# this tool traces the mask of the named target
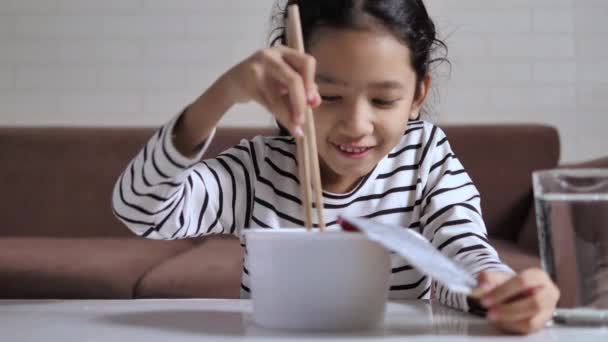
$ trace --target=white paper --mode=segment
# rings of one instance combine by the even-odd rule
[[[341,217],[346,221],[366,235],[369,239],[377,242],[386,248],[396,253],[405,259],[420,272],[425,274],[446,287],[453,292],[469,294],[477,285],[475,277],[466,270],[444,255],[438,250],[426,239],[418,233],[410,229],[394,225],[389,225],[367,219],[352,217]]]

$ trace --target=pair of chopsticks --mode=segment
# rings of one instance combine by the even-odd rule
[[[305,226],[308,231],[312,231],[312,206],[313,200],[317,211],[317,220],[320,231],[325,231],[325,226],[323,212],[322,190],[321,183],[313,113],[311,107],[307,106],[305,113],[304,130],[304,136],[296,138],[298,166],[299,166],[300,186],[302,197],[302,202],[304,209],[304,218]],[[296,5],[290,5],[288,9],[287,39],[289,47],[301,52],[305,52],[300,20],[299,7]]]

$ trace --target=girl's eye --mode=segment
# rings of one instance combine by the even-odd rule
[[[390,107],[396,104],[400,99],[389,100],[379,99],[373,99],[372,102],[375,105],[381,107]]]
[[[338,101],[343,97],[339,96],[329,96],[321,95],[321,98],[323,102],[334,102]]]

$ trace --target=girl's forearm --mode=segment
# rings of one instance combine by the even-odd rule
[[[197,99],[191,104],[186,109],[175,126],[174,131],[174,142],[177,150],[185,156],[192,157],[198,152],[198,148],[204,143],[223,116],[235,103],[232,99],[230,92],[230,83],[226,76],[222,76],[215,82]]]

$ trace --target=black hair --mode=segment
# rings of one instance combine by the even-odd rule
[[[313,42],[315,31],[322,27],[338,29],[370,29],[370,18],[372,24],[386,30],[391,33],[409,48],[411,55],[411,65],[416,74],[417,87],[415,96],[417,97],[423,82],[429,76],[433,64],[444,62],[450,64],[447,58],[447,45],[438,38],[434,22],[430,17],[422,0],[279,0],[276,6],[276,13],[274,18],[277,27],[271,32],[270,45],[282,44],[287,46],[286,33],[287,7],[293,4],[297,4],[300,11],[303,39],[306,46],[310,46]],[[436,58],[438,50],[442,50],[443,54]],[[280,127],[283,133],[287,131]]]

